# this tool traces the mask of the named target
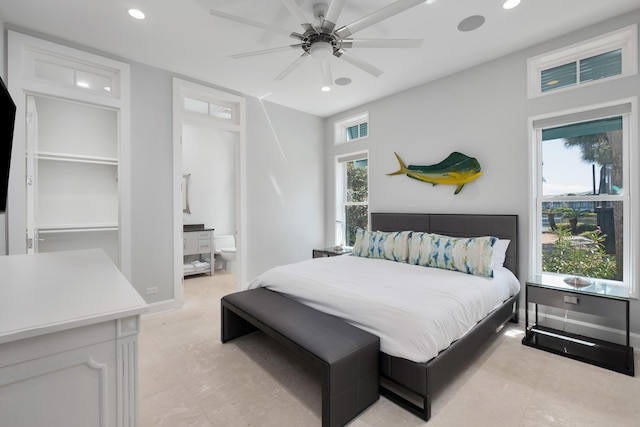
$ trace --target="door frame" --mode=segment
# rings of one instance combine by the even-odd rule
[[[184,124],[192,124],[237,133],[239,146],[236,152],[236,207],[235,212],[236,222],[237,272],[238,289],[246,279],[246,266],[244,262],[246,251],[246,146],[245,101],[244,97],[174,77],[173,83],[173,234],[174,270],[174,308],[181,308],[184,300],[183,253],[183,202],[182,137],[182,128]],[[203,114],[186,111],[184,107],[184,101],[185,95],[200,100],[218,102],[232,106],[232,120],[225,120]]]

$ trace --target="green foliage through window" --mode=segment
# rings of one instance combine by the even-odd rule
[[[368,159],[353,160],[346,163],[346,185],[345,216],[345,244],[348,246],[353,246],[355,239],[355,228],[359,227],[366,229],[368,228]]]
[[[605,279],[615,279],[616,273],[616,258],[607,254],[604,249],[605,235],[601,234],[598,230],[585,232],[580,237],[573,237],[569,227],[559,226],[556,231],[557,239],[546,253],[543,249],[543,271],[563,274],[576,275],[585,277]]]

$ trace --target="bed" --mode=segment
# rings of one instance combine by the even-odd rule
[[[517,215],[371,213],[371,230],[383,232],[412,231],[414,235],[424,232],[461,238],[488,236],[510,241],[504,257],[503,267],[494,267],[490,278],[388,260],[346,255],[339,257],[312,260],[271,270],[250,283],[249,288],[265,287],[318,310],[339,317],[357,327],[380,336],[379,372],[382,379],[380,393],[427,421],[431,415],[431,399],[435,391],[446,385],[491,336],[508,320],[518,322],[519,282],[517,278]],[[423,276],[427,269],[434,275],[435,281],[448,283],[426,293]],[[421,301],[430,299],[443,293],[443,302],[424,310]],[[489,279],[496,289],[490,296],[485,295]],[[465,299],[473,300],[473,305],[466,305]],[[464,291],[454,295],[453,290],[457,288]]]

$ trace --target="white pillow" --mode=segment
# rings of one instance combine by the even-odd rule
[[[507,239],[498,239],[495,243],[493,247],[493,252],[491,262],[492,266],[496,267],[500,267],[504,264],[506,256],[506,252],[511,241]]]

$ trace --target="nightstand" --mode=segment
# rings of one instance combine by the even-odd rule
[[[312,253],[312,257],[317,258],[337,256],[349,253],[351,253],[351,249],[345,248],[341,250],[336,250],[335,247],[327,247],[329,248],[317,249],[313,249]]]
[[[526,283],[525,298],[525,336],[521,342],[525,345],[543,350],[628,375],[634,376],[634,360],[633,349],[630,345],[630,303],[626,289],[605,283],[596,282],[587,287],[579,288],[566,284],[561,276],[549,275],[541,275]],[[538,318],[538,305],[546,306],[608,318],[622,320],[626,326],[626,345],[618,344],[539,325]],[[529,326],[529,304],[533,304],[535,316],[533,325]]]

